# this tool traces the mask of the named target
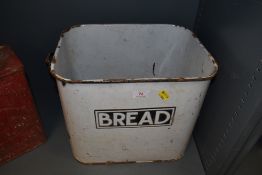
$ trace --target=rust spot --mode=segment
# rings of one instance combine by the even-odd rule
[[[117,162],[111,161],[107,161],[106,164],[120,164],[133,163],[137,163],[135,161],[131,161],[125,160],[127,161]]]
[[[75,80],[67,79],[62,76],[58,74],[53,70],[51,72],[51,68],[49,64],[49,70],[52,76],[56,79],[60,81],[65,85],[65,83],[78,84],[97,84],[116,83],[137,83],[156,82],[179,82],[198,81],[203,81],[210,80],[216,75],[218,68],[216,61],[213,58],[209,52],[208,55],[214,64],[215,68],[213,73],[206,77],[184,77],[164,78],[158,78],[138,79],[113,79],[93,80]],[[62,38],[66,32],[73,28],[79,27],[82,25],[75,25],[73,26],[68,28],[62,32],[61,37]],[[152,71],[155,78],[155,67],[156,63],[154,61],[153,65],[153,69]],[[52,60],[53,62],[51,63],[56,63],[56,60]],[[195,38],[196,36],[196,34],[192,34]],[[57,46],[58,48],[61,46]],[[204,71],[202,68],[202,72]]]
[[[133,161],[127,161],[129,160],[120,162],[109,161],[105,162],[100,162],[86,163],[80,161],[75,158],[79,163],[87,165],[105,165],[120,164],[135,163],[137,162]]]
[[[155,163],[168,162],[176,161],[182,158],[182,156],[179,156],[179,157],[175,159],[165,160],[155,160],[151,162]]]
[[[65,36],[63,35],[72,29],[75,28],[82,26],[81,25],[81,24],[76,24],[78,25],[74,25],[70,27],[69,27],[62,31],[61,36],[61,37]]]
[[[83,81],[81,80],[70,80],[74,83],[83,83]]]
[[[54,59],[54,53],[52,52],[53,53],[49,53],[45,60],[45,62],[48,66],[49,64],[49,68],[50,70],[50,66],[51,62],[54,63],[57,61],[55,60]]]
[[[164,160],[155,160],[152,162],[157,163],[162,162]]]
[[[179,77],[178,76],[177,81],[185,81],[185,78],[181,77]]]
[[[56,63],[56,58],[54,56],[53,59],[51,61],[52,63]]]
[[[100,81],[92,80],[75,80],[65,79],[61,77],[62,76],[56,74],[54,70],[51,70],[50,73],[54,78],[60,81],[67,83],[76,84],[74,83],[81,84],[98,84],[117,83],[137,83],[156,82],[181,82],[196,81],[200,81],[211,80],[215,75],[214,73],[212,76],[204,77],[194,77],[184,78],[180,77],[174,78],[168,78],[150,79],[151,78],[145,79],[105,79]]]
[[[192,36],[195,38],[197,38],[197,35],[193,32],[192,31]]]
[[[66,82],[65,81],[61,81],[63,86],[67,85],[66,84]]]
[[[167,162],[171,162],[176,161],[182,158],[184,156],[182,155],[178,156],[177,158],[168,160],[160,160],[144,161],[128,161],[130,160],[116,162],[114,161],[98,162],[93,162],[87,163],[79,161],[74,155],[75,160],[82,164],[87,165],[105,165],[120,164],[138,163],[156,163]]]

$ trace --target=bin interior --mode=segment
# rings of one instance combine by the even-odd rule
[[[158,24],[152,25],[141,25],[123,24],[121,25],[83,25],[79,27],[75,27],[64,33],[60,40],[55,53],[56,62],[54,66],[55,73],[67,79],[76,80],[111,79],[125,79],[148,78],[173,78],[180,77],[184,78],[193,77],[208,77],[214,72],[216,68],[212,58],[190,31],[184,28],[171,25]]]

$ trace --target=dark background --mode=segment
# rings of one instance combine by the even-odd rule
[[[262,0],[204,0],[198,11],[198,19],[195,26],[195,30],[203,43],[219,63],[219,70],[217,75],[210,86],[196,126],[194,130],[194,137],[199,149],[198,149],[207,174],[230,174],[245,155],[262,135],[262,32]],[[256,173],[262,174],[260,169]]]
[[[16,0],[2,0],[0,6],[0,14],[1,18],[0,29],[0,42],[9,44],[20,58],[24,64],[25,68],[35,101],[47,135],[50,135],[57,122],[61,119],[61,109],[58,95],[55,83],[48,73],[47,67],[44,62],[45,58],[50,52],[54,51],[61,32],[65,29],[73,25],[80,24],[109,23],[164,23],[180,25],[192,29],[194,24],[198,6],[198,0],[120,0],[43,0],[45,1],[29,0],[20,1]]]

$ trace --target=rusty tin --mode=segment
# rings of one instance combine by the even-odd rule
[[[25,153],[30,151],[35,148],[41,144],[45,141],[45,136],[41,124],[39,120],[38,114],[24,73],[22,64],[15,54],[9,47],[4,45],[0,45],[0,103],[0,165],[5,163]]]

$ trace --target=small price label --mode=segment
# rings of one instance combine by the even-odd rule
[[[150,91],[135,90],[137,91],[133,91],[133,98],[146,98],[148,96],[149,92]]]
[[[160,96],[160,97],[163,101],[167,101],[170,97],[168,91],[166,90],[161,90],[158,95]]]

